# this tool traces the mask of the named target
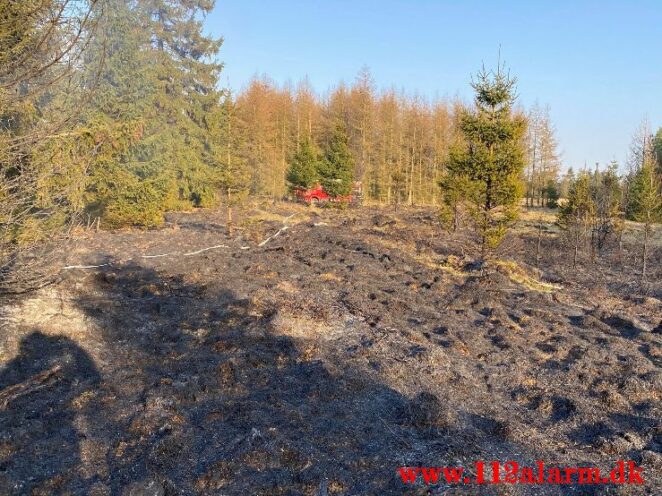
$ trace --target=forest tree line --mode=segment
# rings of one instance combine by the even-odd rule
[[[580,195],[587,172],[562,174],[562,160],[548,108],[522,109],[515,101],[509,79],[478,82],[476,101],[468,103],[450,99],[429,100],[394,90],[377,90],[368,70],[363,68],[351,84],[340,83],[322,96],[305,80],[297,84],[277,85],[265,77],[256,78],[237,94],[220,86],[222,41],[204,34],[203,21],[215,4],[211,0],[27,0],[0,3],[0,178],[1,272],[6,275],[25,262],[20,259],[78,224],[92,223],[107,228],[160,225],[167,211],[235,204],[248,194],[278,199],[287,196],[293,183],[292,167],[308,155],[320,163],[316,170],[329,187],[338,182],[361,181],[366,200],[379,203],[438,206],[448,214],[464,209],[474,212],[473,222],[500,232],[503,217],[488,219],[487,210],[515,205],[523,195],[528,206],[556,206],[560,197],[567,198],[564,209],[582,205],[562,219],[567,226],[581,216],[582,236],[596,236],[593,218],[617,211],[610,219],[629,218],[651,224],[659,220],[658,192],[662,157],[662,132],[642,131],[635,141],[627,173],[614,179],[618,192],[599,185],[618,172],[612,167],[591,179],[591,203]],[[481,127],[505,131],[504,159],[497,163],[475,154],[487,143],[474,133]],[[510,190],[489,192],[492,179],[506,183]],[[497,88],[506,96],[496,106],[489,93]],[[490,173],[472,168],[481,161]],[[500,194],[505,204],[489,206]],[[497,177],[501,166],[509,177]],[[486,177],[488,186],[475,188]]]
[[[567,197],[561,206],[558,217],[558,223],[564,231],[573,250],[573,265],[577,265],[580,252],[585,248],[589,249],[590,259],[594,260],[603,250],[609,240],[618,242],[618,250],[622,251],[625,220],[637,221],[643,225],[641,264],[641,274],[644,280],[647,276],[647,263],[649,256],[651,237],[654,225],[662,222],[662,127],[654,136],[645,121],[634,134],[627,161],[627,169],[625,173],[620,173],[619,164],[613,160],[603,171],[597,167],[593,170],[583,169],[576,175],[570,168],[565,176],[568,187]]]

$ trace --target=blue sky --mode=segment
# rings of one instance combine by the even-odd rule
[[[535,102],[550,106],[565,164],[576,169],[595,162],[624,161],[632,134],[645,116],[655,130],[662,125],[662,1],[529,1],[319,0],[217,0],[215,9],[205,22],[208,32],[225,39],[220,58],[225,65],[222,82],[240,90],[255,75],[266,74],[278,83],[296,82],[307,75],[315,89],[322,94],[340,81],[352,82],[363,65],[369,66],[377,87],[402,89],[431,98],[458,96],[466,100],[471,99],[470,77],[484,62],[488,68],[497,64],[500,45],[502,58],[517,77],[520,101],[526,108]]]

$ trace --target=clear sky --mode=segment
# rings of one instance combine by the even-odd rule
[[[537,101],[542,106],[549,105],[566,166],[578,168],[615,159],[623,163],[633,132],[646,116],[654,129],[662,125],[662,0],[614,1],[540,1],[324,0],[217,0],[213,13],[206,20],[207,31],[225,39],[220,58],[225,64],[223,83],[240,90],[253,76],[266,74],[279,84],[308,76],[314,88],[322,94],[340,81],[352,82],[362,66],[368,65],[378,88],[393,87],[430,98],[459,96],[467,101],[471,98],[470,77],[484,63],[489,68],[497,63],[500,45],[502,58],[517,77],[520,101],[526,108]]]

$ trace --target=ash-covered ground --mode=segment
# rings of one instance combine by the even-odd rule
[[[655,495],[662,491],[662,301],[662,271],[659,248],[652,254],[650,281],[642,287],[636,272],[639,247],[626,243],[622,251],[612,245],[592,263],[584,256],[578,269],[571,268],[571,256],[552,229],[544,231],[536,261],[537,232],[524,222],[502,248],[500,263],[476,264],[470,233],[444,233],[431,209],[365,209],[342,211],[277,204],[238,214],[237,228],[229,234],[220,212],[172,215],[163,230],[80,234],[62,264],[102,267],[65,270],[60,281],[37,292],[3,300],[0,334],[0,494],[161,495],[192,494],[227,495],[571,495]],[[404,485],[397,471],[399,466],[464,466],[471,477],[475,460],[519,461],[522,465],[597,466],[607,473],[618,459],[633,460],[644,468],[645,486],[588,485]]]

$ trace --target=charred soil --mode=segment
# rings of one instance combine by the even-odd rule
[[[0,494],[110,494],[342,495],[451,494],[494,494],[493,487],[405,486],[396,472],[399,466],[473,466],[474,460],[515,460],[528,466],[539,460],[557,466],[597,466],[608,472],[617,459],[634,460],[645,468],[646,486],[503,486],[498,494],[655,494],[662,486],[662,346],[662,273],[659,248],[649,265],[655,271],[643,289],[636,276],[636,246],[608,250],[573,270],[558,235],[546,231],[536,258],[536,232],[523,226],[506,244],[499,260],[482,267],[473,260],[469,233],[445,234],[429,209],[367,209],[339,211],[278,204],[240,213],[231,234],[216,211],[172,215],[163,230],[82,234],[61,264],[87,266],[64,271],[62,280],[33,294],[12,297],[3,301],[0,334]]]

